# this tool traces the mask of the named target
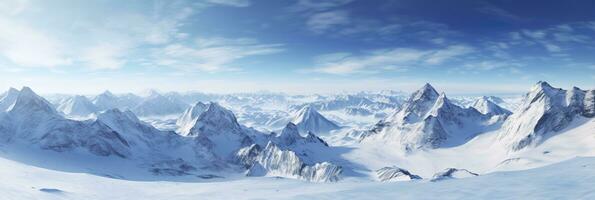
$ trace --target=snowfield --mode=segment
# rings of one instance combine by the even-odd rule
[[[260,177],[251,177],[239,179],[225,179],[208,182],[160,181],[133,181],[109,178],[82,173],[70,173],[39,168],[0,158],[0,172],[3,182],[0,186],[1,199],[90,199],[121,200],[130,199],[293,199],[520,199],[595,199],[595,157],[579,157],[564,162],[530,170],[493,173],[475,177],[434,182],[423,180],[407,182],[375,182],[350,179],[334,183],[310,183],[297,180]]]
[[[276,199],[568,199],[595,199],[595,90],[554,88],[545,82],[539,82],[517,101],[504,100],[498,97],[450,98],[427,84],[406,98],[402,93],[390,92],[329,95],[291,96],[280,94],[211,95],[194,93],[159,93],[154,91],[143,97],[130,94],[116,95],[107,91],[94,97],[64,95],[48,101],[29,88],[10,89],[0,96],[0,199]]]

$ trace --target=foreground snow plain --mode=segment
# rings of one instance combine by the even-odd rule
[[[1,199],[162,199],[398,199],[546,199],[595,199],[595,157],[578,157],[563,162],[535,169],[507,172],[498,172],[470,178],[430,182],[425,180],[406,182],[371,182],[352,178],[334,183],[310,183],[298,180],[257,177],[238,179],[223,179],[219,181],[207,182],[148,181],[133,181],[109,178],[82,173],[70,173],[39,168],[0,158],[0,176],[3,182],[0,186]]]

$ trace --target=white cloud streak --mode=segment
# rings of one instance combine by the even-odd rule
[[[442,49],[432,50],[421,50],[409,48],[401,48],[378,50],[372,51],[364,55],[351,55],[342,53],[336,54],[323,55],[316,59],[318,67],[306,71],[330,74],[342,75],[351,74],[366,74],[379,73],[385,71],[405,70],[410,67],[422,65],[422,64],[437,65],[457,57],[470,53],[473,48],[463,45],[453,45]]]

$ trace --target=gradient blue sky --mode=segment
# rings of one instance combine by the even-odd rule
[[[245,92],[264,90],[293,93],[328,92],[388,89],[410,91],[427,82],[451,94],[502,93],[524,92],[538,80],[545,80],[558,87],[578,86],[586,89],[595,87],[595,1],[515,1],[511,0],[495,1],[462,0],[458,1],[342,0],[319,1],[313,0],[268,0],[140,1],[101,0],[95,1],[65,0],[46,1],[22,0],[3,0],[0,4],[0,88],[29,86],[40,92],[94,93],[109,89],[116,92],[139,91],[150,88],[166,91]]]

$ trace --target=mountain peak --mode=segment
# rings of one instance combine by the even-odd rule
[[[544,90],[549,90],[554,89],[550,84],[544,81],[539,81],[533,86],[532,91],[534,91],[539,90],[537,91]]]
[[[439,93],[428,83],[426,83],[423,87],[414,92],[411,97],[410,101],[420,100],[421,99],[428,100],[432,100],[436,99],[439,95]]]
[[[293,124],[294,123],[289,122],[277,137],[280,141],[282,143],[285,145],[290,145],[294,143],[299,139],[301,138],[297,125]]]
[[[481,113],[484,114],[503,115],[501,114],[509,115],[512,113],[511,112],[501,107],[497,104],[490,100],[490,97],[484,96],[482,96],[475,101],[471,107],[474,108]]]
[[[51,105],[51,104],[41,97],[36,94],[31,88],[27,87],[23,87],[20,91],[16,99],[14,104],[9,108],[11,112],[25,113],[42,111],[43,112],[55,114],[56,112]]]
[[[296,116],[290,121],[296,125],[301,132],[309,131],[317,133],[328,132],[333,130],[341,128],[333,122],[327,119],[317,111],[314,107],[310,105],[306,105],[299,110]]]

